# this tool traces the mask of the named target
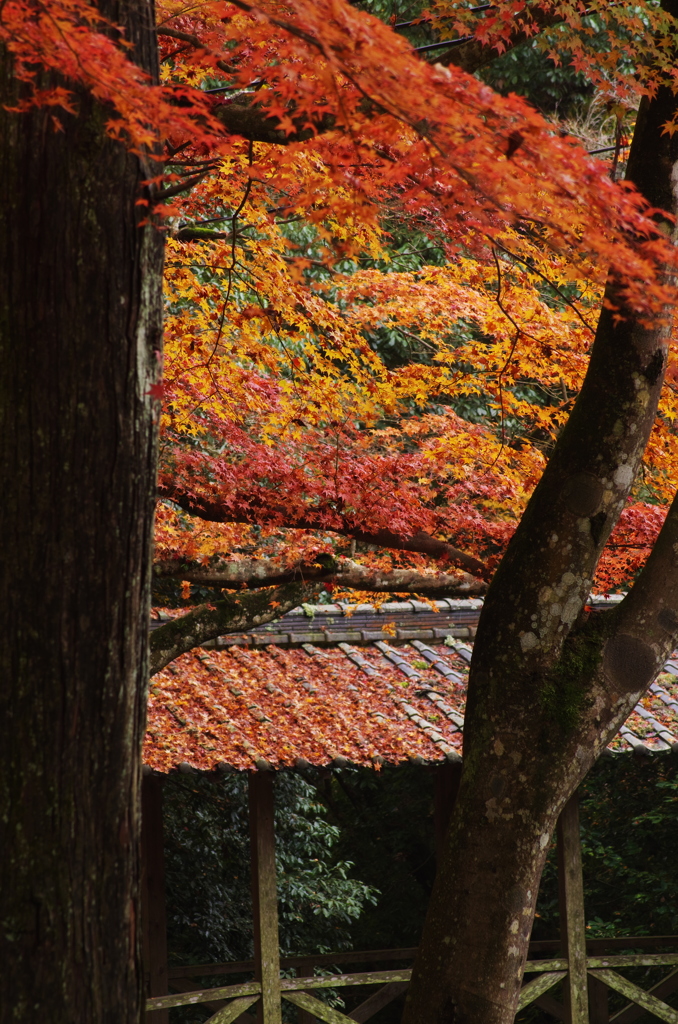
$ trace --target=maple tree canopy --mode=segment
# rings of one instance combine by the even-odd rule
[[[89,1022],[99,1012],[136,1019],[140,986],[134,954],[138,755],[145,697],[150,485],[155,465],[155,414],[161,431],[156,544],[158,597],[195,606],[153,630],[151,670],[220,634],[261,624],[304,602],[323,584],[352,593],[480,593],[488,584],[469,673],[460,788],[407,997],[407,1024],[509,1024],[515,1017],[539,879],[558,814],[605,745],[620,727],[678,641],[678,498],[676,492],[676,368],[670,344],[675,316],[678,0],[499,0],[489,5],[440,0],[391,26],[361,8],[383,11],[387,0],[159,1],[153,32],[148,1],[2,0],[0,18],[7,144],[1,152],[5,178],[5,390],[17,405],[6,421],[9,569],[5,789],[11,832],[7,897],[14,944],[6,1005],[67,1005]],[[571,116],[545,116],[499,81],[495,56],[519,45],[562,62],[587,82],[587,103]],[[633,579],[630,593],[611,610],[588,615],[590,588],[616,588]],[[165,380],[160,383],[160,249],[165,248]],[[71,921],[96,924],[83,988],[82,955]],[[586,1004],[571,960],[570,994]],[[130,32],[105,19],[117,11]]]
[[[0,37],[15,57],[17,75],[25,81],[24,105],[51,104],[55,128],[77,108],[79,89],[88,89],[110,109],[107,131],[126,140],[146,161],[154,202],[139,212],[167,233],[167,312],[157,547],[161,577],[229,589],[326,579],[354,592],[480,593],[505,547],[582,384],[595,317],[608,274],[607,302],[656,322],[670,301],[668,221],[574,139],[516,95],[501,96],[468,72],[550,24],[558,24],[558,55],[584,71],[614,111],[634,111],[640,95],[672,83],[673,18],[653,4],[503,2],[474,9],[439,0],[422,16],[440,42],[419,54],[404,36],[371,15],[339,0],[186,5],[166,0],[157,7],[162,83],[153,87],[128,56],[128,44],[94,7],[78,0],[6,2],[0,15]],[[618,587],[639,567],[656,535],[675,484],[675,367],[672,363],[642,473],[598,569],[597,586]],[[608,33],[605,55],[592,37],[591,17]],[[46,85],[36,66],[60,72]]]

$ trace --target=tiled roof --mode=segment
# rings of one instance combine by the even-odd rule
[[[144,762],[152,768],[165,773],[173,768],[211,770],[222,765],[241,770],[257,767],[371,765],[409,761],[433,763],[460,757],[470,641],[479,612],[481,601],[436,601],[437,610],[422,602],[388,603],[377,610],[363,604],[348,615],[340,605],[293,611],[274,624],[246,634],[221,638],[208,649],[198,649],[179,657],[151,680]],[[612,752],[678,749],[678,661],[669,661],[663,673],[638,705],[608,749]]]
[[[386,602],[377,607],[368,604],[352,605],[332,604],[300,607],[289,612],[276,622],[255,628],[244,634],[233,634],[207,645],[212,648],[230,647],[234,645],[256,647],[274,644],[278,646],[300,646],[304,644],[370,643],[376,640],[393,640],[398,641],[414,639],[440,642],[449,636],[466,639],[473,638],[483,601],[479,599],[427,601]],[[150,626],[158,625],[166,616],[159,612],[159,617]]]

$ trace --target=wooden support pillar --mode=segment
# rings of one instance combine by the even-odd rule
[[[262,985],[262,997],[257,1006],[257,1024],[282,1024],[280,978],[280,968],[275,856],[273,785],[273,771],[257,771],[249,773],[249,808],[253,906],[255,978]]]
[[[308,960],[298,965],[296,971],[297,977],[309,977],[313,976],[314,970],[314,965],[312,960]],[[316,1024],[317,1018],[308,1011],[300,1007],[297,1010],[297,1020],[298,1024]]]
[[[557,823],[557,836],[560,924],[562,952],[569,962],[569,971],[564,983],[565,1024],[589,1024],[585,921],[581,848],[579,826],[578,796],[575,792],[563,809]]]
[[[166,995],[168,991],[164,855],[162,805],[162,778],[149,772],[142,777],[142,827],[141,852],[142,926],[145,985],[147,997]],[[148,1015],[149,1024],[169,1024],[169,1010],[157,1010]]]
[[[589,1002],[590,1024],[609,1024],[609,990],[607,985],[602,980],[588,975],[589,997]]]
[[[461,760],[453,762],[448,761],[434,767],[434,818],[436,863],[440,865],[444,848],[444,841],[454,805],[457,797],[461,777],[462,763]]]

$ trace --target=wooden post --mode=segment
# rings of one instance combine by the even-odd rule
[[[434,767],[434,819],[436,864],[438,868],[442,862],[445,837],[459,789],[462,765],[461,761],[455,762],[446,762]]]
[[[298,965],[296,971],[297,977],[308,977],[313,976],[314,970],[314,964],[312,960],[308,960]],[[298,1008],[297,1013],[297,1020],[298,1024],[316,1024],[317,1018],[303,1008]]]
[[[262,985],[262,996],[257,1006],[257,1024],[282,1024],[281,1005],[278,912],[276,884],[273,788],[273,773],[269,771],[257,771],[249,773],[249,809],[252,879],[255,977]]]
[[[564,983],[565,1024],[589,1024],[586,958],[586,941],[582,866],[579,824],[578,796],[576,792],[566,804],[558,820],[557,829],[560,923],[562,953],[569,961],[569,971]]]
[[[609,1024],[609,990],[607,985],[602,980],[588,975],[590,1024]]]
[[[143,954],[146,997],[167,995],[167,949],[162,802],[162,778],[151,773],[142,775],[142,837],[141,841],[142,911]],[[169,1024],[169,1010],[158,1010],[149,1015],[149,1024]]]

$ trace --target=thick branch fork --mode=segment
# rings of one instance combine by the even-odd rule
[[[609,306],[621,306],[613,285],[608,285],[586,376],[573,410],[489,588],[477,630],[466,703],[462,780],[407,997],[403,1024],[509,1024],[514,1020],[541,872],[553,828],[560,810],[650,683],[678,639],[678,505],[675,501],[647,564],[628,595],[616,608],[587,619],[585,605],[600,554],[631,493],[657,412],[674,312],[667,309],[667,324],[647,325],[626,308],[616,320]],[[677,113],[678,98],[664,88],[641,102],[628,163],[628,176],[651,205],[671,215],[678,209],[678,138],[663,131]],[[665,9],[678,14],[678,0],[664,0]]]

